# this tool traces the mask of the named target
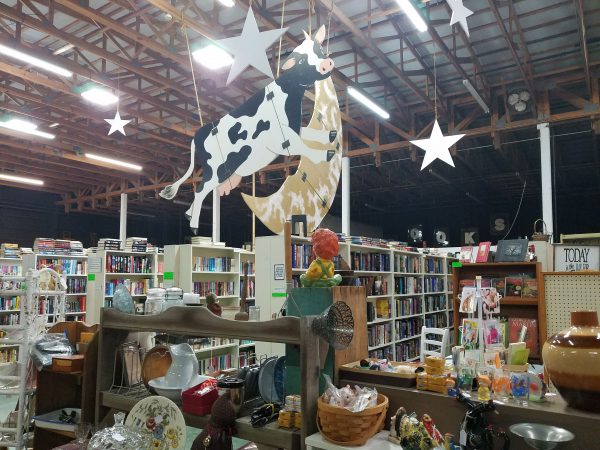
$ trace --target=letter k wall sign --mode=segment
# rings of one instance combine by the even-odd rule
[[[477,227],[471,227],[467,228],[461,228],[461,245],[464,246],[475,245],[479,243],[479,231]]]

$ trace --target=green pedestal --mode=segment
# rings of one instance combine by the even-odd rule
[[[287,303],[287,316],[294,316],[321,315],[333,302],[332,288],[296,288],[291,291],[290,297]],[[297,346],[288,344],[286,347],[286,395],[296,394],[300,394],[300,352]],[[334,363],[334,348],[328,347],[327,359],[321,373],[329,375],[333,381]],[[320,376],[320,393],[324,392],[326,386],[324,378]],[[316,353],[320,349],[316,348],[312,351]]]

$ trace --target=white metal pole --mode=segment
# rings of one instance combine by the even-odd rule
[[[126,238],[127,230],[127,207],[128,197],[126,193],[122,193],[120,196],[120,219],[119,238],[121,241],[121,249],[123,250],[125,247]]]
[[[215,188],[212,193],[213,194],[212,227],[212,238],[213,242],[220,242],[220,196],[218,188]]]
[[[552,164],[551,155],[550,132],[549,123],[542,123],[537,125],[540,135],[541,176],[542,194],[542,217],[548,229],[548,232],[553,236],[554,232],[553,215],[553,204],[552,199],[553,195],[552,178]]]
[[[350,157],[343,157],[342,160],[342,233],[349,236],[350,234]]]

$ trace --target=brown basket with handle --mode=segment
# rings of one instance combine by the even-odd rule
[[[352,412],[342,407],[330,405],[324,401],[322,397],[319,397],[317,405],[317,425],[324,438],[335,444],[343,446],[359,446],[363,445],[372,437],[383,429],[389,403],[388,398],[384,395],[378,394],[377,402],[376,406],[369,407],[360,412]]]
[[[544,221],[540,218],[535,221],[533,227],[533,233],[531,237],[532,241],[539,241],[550,242],[551,234],[548,233],[547,227]],[[539,221],[540,222],[542,223],[542,229],[541,231],[537,231]]]

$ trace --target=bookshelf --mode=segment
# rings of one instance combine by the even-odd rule
[[[135,303],[136,313],[143,314],[145,301],[148,289],[157,286],[156,261],[157,254],[153,252],[133,252],[118,250],[99,250],[93,256],[100,259],[100,272],[88,278],[88,310],[87,319],[88,323],[98,323],[100,318],[100,311],[102,307],[111,307],[114,291],[118,285],[128,281],[130,285],[130,293]]]
[[[476,276],[481,275],[483,279],[504,279],[509,276],[524,275],[537,281],[537,297],[526,297],[510,295],[504,295],[500,301],[500,317],[532,319],[537,320],[537,347],[541,353],[541,347],[547,338],[544,286],[543,279],[541,275],[541,262],[502,262],[500,263],[464,263],[458,267],[453,267],[453,319],[455,324],[454,333],[455,342],[459,342],[459,331],[458,327],[467,314],[459,313],[459,304],[462,285],[467,280],[474,280]],[[530,354],[530,360],[538,361],[542,356],[538,353]]]
[[[450,329],[453,325],[451,294],[452,276],[450,268],[453,259],[439,255],[426,255],[416,252],[410,252],[394,248],[364,245],[351,242],[339,242],[339,255],[354,269],[355,285],[366,287],[367,330],[368,352],[370,357],[402,361],[419,359],[421,327],[425,325]],[[261,315],[264,320],[280,310],[285,298],[285,280],[274,280],[274,266],[284,265],[284,240],[282,235],[256,238],[256,257],[258,272],[267,276],[260,279],[257,288],[257,304],[261,306]],[[299,275],[304,273],[310,262],[310,239],[292,235],[292,261],[293,287],[297,286]],[[282,354],[275,344],[257,345],[257,353],[273,355]]]
[[[87,273],[88,257],[85,255],[63,255],[36,253],[22,255],[22,273],[26,274],[27,270],[32,269],[40,270],[43,267],[50,267],[57,271],[65,280],[67,287],[65,303],[65,320],[70,321],[87,321]]]
[[[156,278],[156,282],[157,280],[156,287],[164,287],[164,249],[156,249],[158,250],[155,256]]]

